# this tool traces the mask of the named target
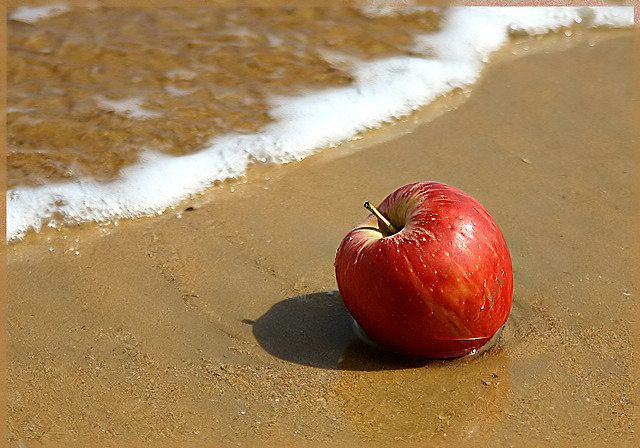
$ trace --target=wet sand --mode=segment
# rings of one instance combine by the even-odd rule
[[[351,444],[409,442],[422,446],[545,446],[552,442],[574,446],[633,446],[633,397],[637,392],[632,355],[635,293],[633,267],[638,265],[633,173],[637,148],[634,144],[633,84],[637,76],[631,55],[634,31],[614,31],[606,38],[588,39],[570,48],[495,61],[464,104],[425,123],[392,125],[361,140],[290,165],[253,169],[246,182],[224,185],[158,217],[106,226],[44,231],[8,248],[8,397],[10,446],[92,446],[137,444],[191,446],[206,445]],[[515,288],[513,311],[497,346],[481,356],[447,361],[407,361],[378,351],[356,340],[336,287],[332,261],[342,237],[365,216],[364,200],[378,202],[397,187],[415,180],[439,180],[471,193],[491,212],[504,233],[513,257]]]

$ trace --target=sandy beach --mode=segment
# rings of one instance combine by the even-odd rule
[[[448,98],[408,119],[293,164],[252,168],[246,180],[221,185],[161,216],[109,225],[44,230],[8,247],[8,291],[7,382],[10,446],[267,446],[415,444],[421,446],[544,446],[554,442],[571,446],[633,446],[637,367],[632,366],[637,272],[637,181],[634,177],[637,149],[633,104],[637,71],[631,54],[639,33],[627,30],[586,33],[569,45],[540,40],[563,48],[527,52],[516,59],[510,51],[524,52],[516,46],[501,51],[466,100]],[[489,209],[505,235],[513,260],[515,287],[513,310],[498,345],[481,356],[445,361],[409,361],[374,349],[357,340],[337,289],[333,265],[336,249],[346,233],[366,216],[363,201],[378,202],[397,187],[416,180],[437,180],[467,191]]]

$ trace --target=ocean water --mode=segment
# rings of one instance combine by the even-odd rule
[[[8,10],[8,84],[7,239],[20,241],[29,231],[85,222],[102,222],[160,214],[168,208],[227,179],[241,178],[251,163],[290,163],[357,137],[362,132],[399,119],[445,95],[472,87],[495,52],[513,37],[596,27],[632,27],[634,7],[468,7],[441,9],[427,7],[369,8],[82,8],[61,6],[53,7],[18,7]]]

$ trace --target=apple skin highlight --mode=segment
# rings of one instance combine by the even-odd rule
[[[488,342],[505,323],[510,313],[513,293],[513,278],[511,257],[502,233],[488,211],[471,196],[453,187],[438,182],[416,182],[399,188],[382,201],[377,210],[399,231],[391,235],[373,214],[346,235],[338,249],[335,262],[337,283],[345,305],[358,324],[374,342],[392,351],[411,356],[430,358],[458,357],[474,353]]]

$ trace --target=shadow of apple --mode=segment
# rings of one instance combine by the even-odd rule
[[[276,304],[256,321],[244,320],[253,325],[254,336],[263,349],[275,357],[294,363],[318,368],[363,371],[411,368],[427,364],[427,360],[406,358],[367,344],[358,338],[354,332],[353,319],[346,308],[338,291],[330,291],[298,296],[284,300]]]

